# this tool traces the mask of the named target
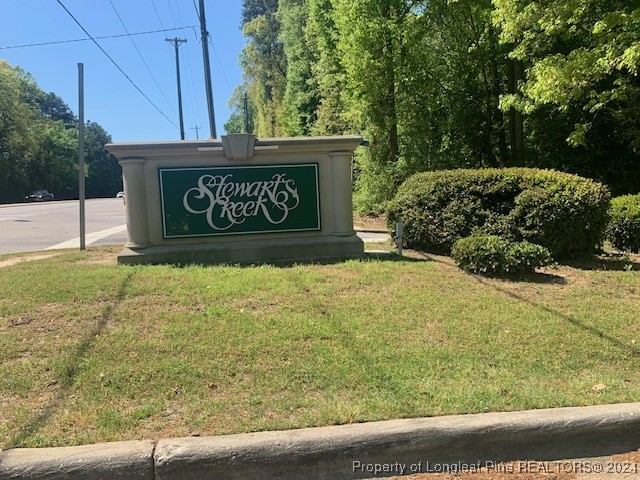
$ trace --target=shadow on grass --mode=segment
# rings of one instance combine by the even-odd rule
[[[622,254],[606,253],[607,254],[595,255],[591,258],[562,261],[562,264],[571,267],[582,270],[597,271],[597,270],[608,271],[640,271],[640,262],[630,258],[626,255]]]
[[[530,273],[528,274],[506,274],[498,276],[486,276],[481,278],[491,278],[501,280],[501,281],[540,284],[565,285],[569,282],[564,277],[548,273]]]
[[[40,430],[55,413],[62,407],[63,399],[67,397],[67,392],[72,386],[79,372],[82,362],[92,349],[98,336],[103,332],[106,326],[111,319],[114,311],[125,298],[127,289],[131,282],[134,272],[129,272],[122,281],[114,298],[104,309],[97,322],[85,334],[69,357],[68,363],[64,369],[59,380],[61,388],[57,396],[52,399],[39,415],[31,419],[10,441],[10,446],[4,449],[21,447],[23,443]]]
[[[498,285],[484,281],[483,277],[475,276],[475,279],[480,283],[494,290],[515,300],[546,312],[569,323],[585,332],[605,341],[624,351],[628,352],[635,357],[640,357],[640,349],[634,345],[625,343],[601,330],[595,327],[589,325],[573,317],[541,303],[530,300]]]
[[[327,265],[335,265],[347,262],[352,260],[365,262],[374,261],[396,262],[403,263],[421,263],[433,261],[433,259],[427,257],[421,258],[417,258],[405,256],[400,256],[392,252],[365,251],[364,257],[342,258],[313,259],[308,261],[302,260],[283,260],[245,263],[214,263],[210,264],[194,262],[195,263],[184,263],[166,264],[171,267],[179,269],[196,266],[203,267],[219,267],[224,266],[238,268],[250,268],[264,266],[268,266],[285,269],[300,266]]]
[[[484,279],[482,278],[492,279],[510,282],[521,282],[539,284],[549,284],[564,285],[568,283],[564,277],[548,273],[527,273],[511,274],[487,275],[468,273],[470,275],[476,278]],[[445,261],[431,254],[422,252],[421,255],[425,258],[421,261],[434,261],[453,268],[458,268],[453,260],[449,261]]]
[[[563,320],[600,339],[606,341],[624,351],[628,351],[633,357],[640,357],[640,349],[634,345],[625,343],[599,329],[589,325],[571,316],[538,302],[533,301],[517,294],[492,282],[486,281],[492,278],[502,280],[511,281],[552,284],[567,284],[566,280],[562,277],[544,273],[537,273],[533,274],[493,277],[485,277],[478,275],[470,274],[477,282],[513,299],[526,304],[534,308],[542,310]],[[432,260],[449,266],[453,266],[453,264],[439,259],[430,255],[424,254]],[[613,270],[612,265],[617,265],[614,260],[614,263],[608,263],[609,270]],[[597,261],[603,261],[602,257],[598,257]],[[588,262],[584,265],[595,265]],[[632,265],[638,266],[637,262]],[[623,266],[620,270],[625,270]]]

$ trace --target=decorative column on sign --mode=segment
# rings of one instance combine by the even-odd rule
[[[348,151],[336,151],[328,154],[332,160],[333,207],[333,235],[342,236],[350,236],[355,234],[353,226],[353,207],[352,192],[351,171],[352,153]]]
[[[131,249],[141,249],[149,246],[149,236],[145,174],[145,169],[146,159],[142,158],[124,158],[118,163],[122,166],[128,236],[128,243],[124,246]]]

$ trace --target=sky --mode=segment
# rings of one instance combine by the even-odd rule
[[[196,0],[59,0],[0,0],[0,58],[30,73],[43,91],[57,94],[78,115],[78,63],[84,63],[85,120],[99,123],[111,135],[114,142],[180,140],[175,53],[174,45],[164,38],[179,38],[188,40],[179,47],[185,139],[210,138],[200,31]],[[241,0],[205,0],[206,23],[210,36],[210,57],[217,136],[224,134],[224,124],[231,115],[227,104],[234,88],[242,82],[238,56],[245,44],[240,27]],[[91,40],[16,48],[5,47],[89,38],[62,6],[60,1],[92,37],[125,35],[119,38],[97,39],[98,43],[124,72],[126,77]],[[178,30],[139,35],[133,34],[174,28]]]

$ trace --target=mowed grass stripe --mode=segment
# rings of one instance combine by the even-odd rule
[[[113,264],[114,249],[96,249],[8,267],[0,270],[0,437],[3,447],[67,445],[116,440],[283,429],[407,417],[637,401],[640,397],[637,311],[640,306],[640,273],[631,271],[580,270],[566,267],[524,280],[483,279],[463,273],[441,258],[398,261],[351,261],[339,264],[287,267],[126,267]]]

